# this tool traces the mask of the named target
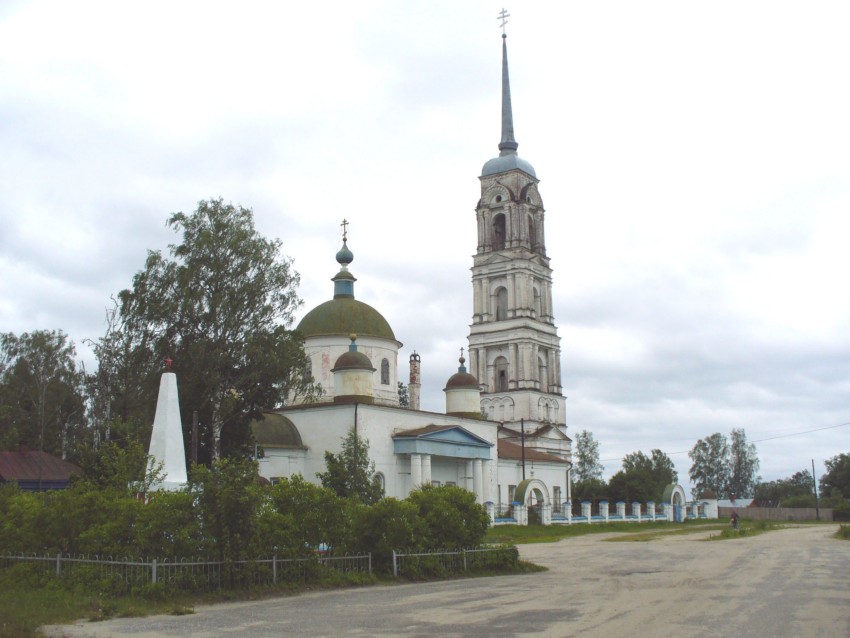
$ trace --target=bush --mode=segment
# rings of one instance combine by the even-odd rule
[[[410,494],[408,499],[416,508],[425,526],[426,534],[425,543],[428,548],[443,549],[478,547],[483,540],[491,520],[484,507],[476,502],[474,494],[462,488],[451,486],[434,487],[429,485],[424,485]]]
[[[382,500],[372,506],[361,506],[355,511],[353,537],[355,545],[351,548],[355,553],[372,552],[373,569],[379,573],[392,573],[392,550],[416,551],[422,548],[426,538],[425,527],[416,506],[407,500],[403,501],[390,497]]]

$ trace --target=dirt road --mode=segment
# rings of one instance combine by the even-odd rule
[[[792,528],[734,540],[705,543],[706,532],[645,542],[607,542],[608,536],[595,535],[564,540],[558,543],[521,546],[522,557],[550,568],[546,573],[312,593],[279,599],[198,607],[194,615],[122,619],[49,628],[48,636],[119,638],[250,636],[394,636],[417,637],[448,636],[733,636],[737,638],[780,636],[805,637],[850,637],[850,542],[831,539],[837,525]]]

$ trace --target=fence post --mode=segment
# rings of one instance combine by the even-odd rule
[[[394,577],[398,577],[397,561],[396,554],[395,550],[392,550],[393,573]]]
[[[370,576],[372,573],[372,555],[370,551],[368,554],[368,572]]]
[[[467,557],[466,550],[462,548],[463,563],[464,567],[464,571],[467,571]]]
[[[273,584],[277,584],[277,558],[276,554],[274,554],[272,563],[273,567]]]
[[[154,557],[151,564],[152,570],[152,584],[156,585],[157,581],[157,561]]]
[[[56,563],[56,574],[57,578],[61,576],[61,552],[59,552],[58,554],[57,552]]]

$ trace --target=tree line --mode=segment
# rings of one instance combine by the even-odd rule
[[[761,481],[758,471],[760,465],[755,445],[748,442],[745,429],[733,429],[728,438],[721,433],[715,433],[703,439],[699,439],[688,454],[692,462],[689,472],[694,498],[753,498],[769,506],[814,507],[816,500],[816,485],[811,473],[804,469],[786,478],[768,482]],[[607,482],[602,479],[603,466],[600,462],[599,445],[591,433],[585,430],[577,433],[574,439],[573,500],[646,501],[659,501],[665,487],[678,480],[672,461],[662,450],[654,449],[649,455],[639,452],[627,454],[622,460],[622,468]],[[843,510],[847,509],[847,500],[850,496],[850,454],[842,453],[825,461],[825,471],[819,478],[820,494],[826,505]]]
[[[76,346],[62,330],[36,330],[17,335],[12,333],[0,334],[0,448],[9,450],[20,443],[76,461],[109,440],[122,445],[149,440],[160,376],[168,359],[180,379],[180,400],[185,441],[191,441],[190,427],[196,417],[199,427],[196,460],[204,465],[222,457],[246,455],[251,452],[250,422],[264,410],[283,406],[293,395],[311,396],[315,391],[301,337],[292,327],[294,313],[302,303],[295,292],[300,279],[290,259],[281,254],[281,241],[264,238],[255,229],[252,210],[215,200],[201,201],[193,214],[172,213],[166,223],[179,237],[166,251],[151,251],[128,287],[110,299],[103,336],[88,340],[96,360],[96,369],[87,371],[77,360]]]

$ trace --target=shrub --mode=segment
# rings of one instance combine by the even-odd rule
[[[391,497],[386,498],[371,506],[359,506],[355,512],[353,536],[354,545],[351,549],[355,552],[372,552],[373,569],[380,573],[390,573],[392,569],[392,550],[415,551],[422,548],[426,537],[424,524],[415,505],[408,501],[402,501]]]
[[[417,509],[426,529],[426,546],[430,548],[450,549],[479,546],[482,542],[490,523],[489,517],[484,507],[476,502],[474,494],[462,488],[451,486],[436,487],[425,485],[411,493],[408,499]]]

